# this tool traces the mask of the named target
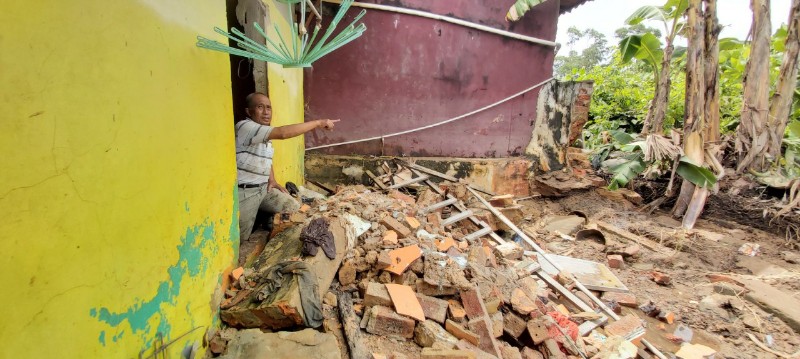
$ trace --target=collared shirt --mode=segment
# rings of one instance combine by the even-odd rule
[[[269,136],[274,127],[259,124],[248,118],[235,124],[237,175],[239,184],[263,184],[268,183],[274,152]]]

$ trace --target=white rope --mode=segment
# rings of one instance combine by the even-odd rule
[[[551,41],[528,36],[494,28],[488,26],[467,21],[451,17],[435,14],[428,12],[391,6],[359,2],[353,2],[352,6],[386,11],[399,13],[439,20],[479,30],[532,43],[553,47],[557,47],[558,43]],[[330,3],[340,4],[342,0],[321,0]]]
[[[459,120],[474,114],[499,105],[537,88],[554,79],[553,77],[548,79],[528,88],[514,94],[501,100],[488,105],[473,111],[439,122],[421,127],[385,135],[337,143],[329,144],[306,148],[306,151],[344,145],[369,141],[380,139],[397,136],[415,132],[431,128],[455,121]]]

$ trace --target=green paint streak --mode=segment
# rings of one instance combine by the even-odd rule
[[[238,182],[235,182],[233,186],[233,207],[230,225],[229,234],[229,238],[233,247],[234,251],[233,260],[235,264],[238,259],[239,255],[240,236],[239,225],[239,207],[238,186]]]
[[[160,282],[153,297],[146,300],[140,300],[123,312],[113,312],[105,307],[91,309],[89,315],[116,328],[126,321],[134,334],[140,332],[141,339],[147,346],[151,344],[155,335],[150,333],[151,328],[148,322],[156,314],[161,315],[156,330],[161,333],[168,339],[171,327],[161,307],[164,304],[175,304],[179,296],[182,282],[186,276],[195,277],[208,269],[208,260],[203,258],[203,248],[214,244],[214,224],[207,220],[202,224],[188,228],[177,248],[179,255],[178,262],[167,269],[168,280]],[[105,345],[104,337],[102,333],[100,343]]]

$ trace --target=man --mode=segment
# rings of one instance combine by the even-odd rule
[[[301,206],[295,199],[290,196],[285,188],[275,181],[272,163],[274,150],[270,141],[274,139],[286,139],[298,136],[318,128],[333,129],[334,124],[340,120],[325,119],[277,127],[270,126],[272,115],[271,102],[265,94],[256,92],[251,94],[246,97],[247,106],[246,111],[248,118],[235,124],[237,171],[238,183],[240,240],[246,240],[251,234],[257,213],[259,209],[272,213],[295,211]]]

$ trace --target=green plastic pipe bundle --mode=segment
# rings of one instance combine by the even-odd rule
[[[366,14],[366,10],[362,10],[348,26],[326,43],[350,7],[354,0],[343,0],[337,13],[322,37],[315,43],[321,27],[316,26],[309,40],[308,31],[299,32],[301,24],[305,24],[306,0],[278,0],[291,6],[300,2],[301,18],[299,23],[294,21],[294,11],[290,9],[292,33],[288,34],[289,39],[288,43],[278,27],[274,27],[278,37],[279,43],[271,41],[259,24],[254,23],[255,30],[266,39],[266,44],[261,44],[249,38],[237,28],[231,28],[230,34],[215,26],[214,31],[234,41],[239,48],[231,47],[214,40],[198,36],[196,46],[207,49],[222,52],[253,59],[280,64],[286,67],[310,67],[313,62],[361,36],[366,29],[364,24],[355,24]]]

